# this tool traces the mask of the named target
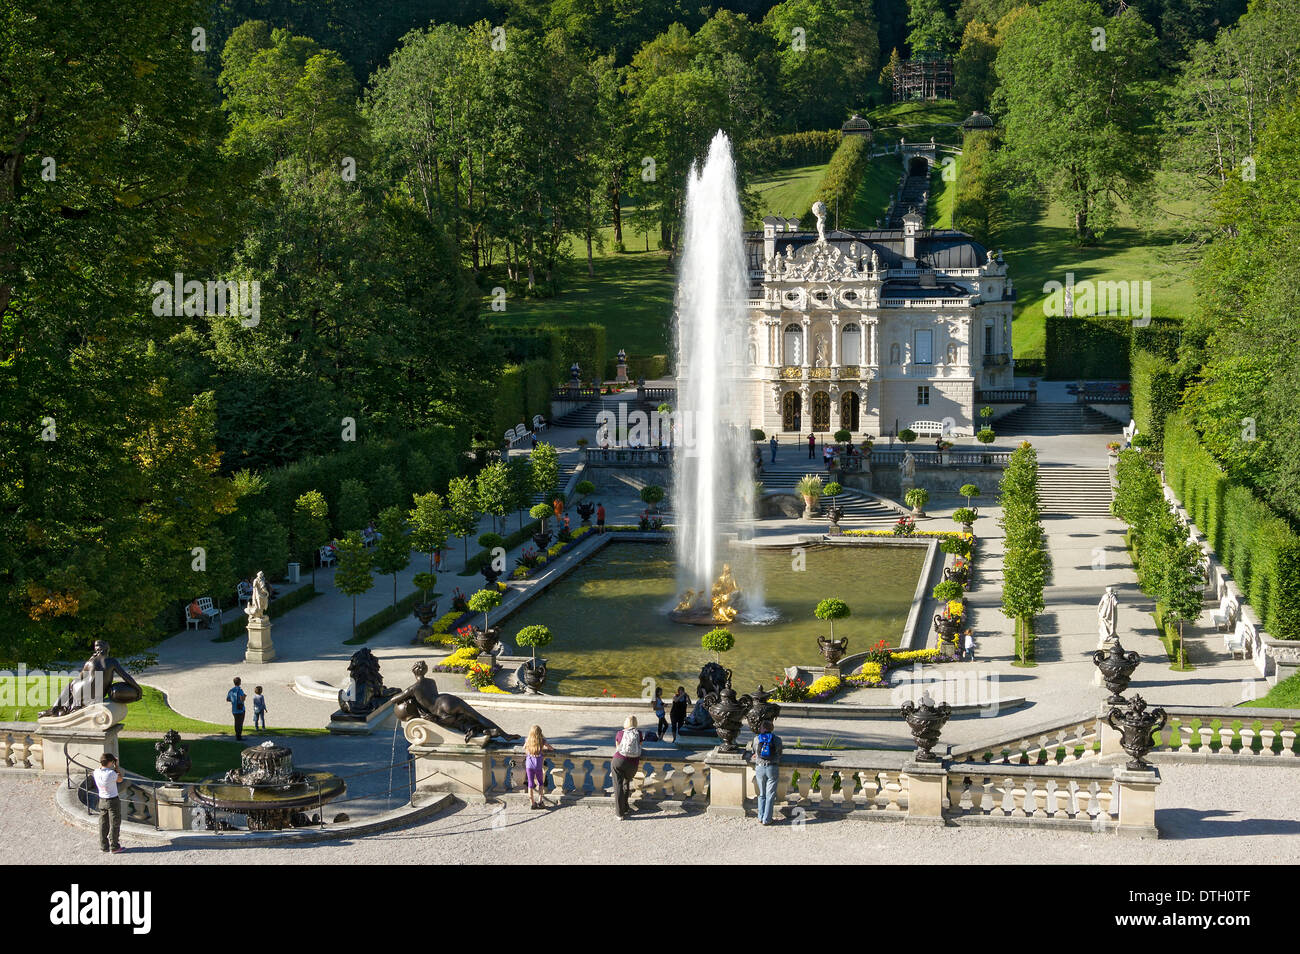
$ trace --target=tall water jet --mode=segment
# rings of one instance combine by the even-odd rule
[[[674,475],[678,577],[684,600],[677,610],[684,613],[690,594],[702,608],[712,595],[715,620],[728,618],[716,614],[719,586],[743,588],[747,613],[762,606],[756,559],[745,559],[744,550],[723,551],[726,535],[747,535],[754,518],[753,448],[746,394],[749,356],[747,318],[749,279],[743,236],[743,221],[730,142],[723,132],[716,133],[702,168],[693,168],[688,182],[682,252],[676,298],[677,413],[679,434],[674,460]],[[727,574],[723,564],[731,564],[733,574]]]

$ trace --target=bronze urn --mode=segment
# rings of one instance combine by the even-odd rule
[[[775,722],[779,716],[781,709],[777,703],[770,701],[771,693],[760,685],[751,698],[751,703],[745,718],[750,730],[755,734],[760,733],[762,724],[767,721]]]
[[[494,655],[500,644],[500,627],[483,628],[477,627],[472,627],[474,644],[482,654],[490,656]]]
[[[848,636],[837,640],[833,640],[822,636],[818,636],[818,643],[821,653],[829,666],[835,666],[844,655],[847,649]]]
[[[743,721],[752,704],[752,698],[747,695],[738,698],[731,684],[731,671],[727,670],[726,684],[720,691],[708,693],[702,701],[705,708],[713,719],[715,730],[722,744],[718,748],[718,752],[731,753],[739,751],[735,741],[743,726]]]
[[[1127,701],[1122,694],[1128,687],[1132,674],[1141,661],[1140,653],[1133,651],[1125,652],[1118,639],[1114,639],[1108,650],[1096,650],[1093,655],[1093,662],[1100,672],[1107,688],[1112,693],[1105,703],[1117,706],[1126,705]]]
[[[547,675],[547,664],[542,659],[525,663],[520,670],[520,675],[527,691],[533,694],[538,693],[545,682]]]
[[[1112,708],[1106,718],[1107,724],[1121,734],[1121,746],[1132,759],[1127,764],[1128,769],[1136,771],[1150,770],[1151,766],[1145,761],[1145,757],[1155,746],[1152,735],[1164,728],[1167,723],[1167,714],[1163,708],[1147,709],[1147,703],[1136,693],[1126,709]]]
[[[900,712],[908,724],[917,747],[914,757],[916,761],[941,761],[940,757],[933,755],[930,750],[938,743],[943,728],[951,715],[951,707],[947,702],[935,703],[926,692],[922,697],[919,705],[910,700],[901,705]]]
[[[155,767],[158,773],[173,783],[177,783],[192,768],[192,761],[188,753],[188,746],[182,743],[181,735],[173,729],[165,733],[163,739],[155,744],[156,756]]]

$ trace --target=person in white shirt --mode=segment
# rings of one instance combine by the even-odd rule
[[[119,837],[121,820],[121,805],[118,786],[124,779],[119,767],[117,757],[110,753],[104,753],[100,760],[100,768],[93,771],[92,775],[98,791],[100,806],[100,820],[99,831],[102,852],[119,853],[123,850],[120,845]]]

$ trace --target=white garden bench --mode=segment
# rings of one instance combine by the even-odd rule
[[[236,593],[238,607],[242,607],[252,600],[252,586],[245,580],[241,580],[237,585]]]
[[[545,430],[546,426],[546,423],[544,419],[541,415],[535,415],[532,422],[533,430],[539,432]]]
[[[187,630],[192,625],[196,630],[200,623],[206,621],[210,626],[213,620],[216,620],[219,626],[222,613],[220,609],[216,607],[210,597],[201,597],[197,600],[199,612],[199,616],[195,617],[190,614],[189,607],[186,608],[186,620]]]
[[[319,561],[322,568],[335,565],[336,559],[333,549],[327,546],[322,546],[319,550]]]
[[[929,421],[916,421],[907,426],[919,436],[926,437],[939,437],[943,436],[943,424],[939,422]]]
[[[1242,619],[1237,621],[1234,633],[1224,633],[1224,649],[1235,658],[1239,655],[1244,659],[1249,655],[1249,648],[1253,640],[1254,633],[1252,627]]]
[[[1211,612],[1210,616],[1213,623],[1219,631],[1226,632],[1232,629],[1240,616],[1240,608],[1235,598],[1230,594],[1225,594],[1220,602],[1219,608]]]
[[[1132,440],[1138,432],[1138,428],[1136,424],[1135,420],[1131,419],[1129,424],[1123,429],[1123,433],[1125,440],[1125,446],[1131,445]]]

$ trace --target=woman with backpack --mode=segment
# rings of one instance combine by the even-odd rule
[[[772,823],[778,776],[778,765],[782,749],[781,739],[774,733],[773,723],[768,719],[759,725],[760,731],[749,744],[754,757],[755,778],[758,795],[758,813],[760,824],[766,826]]]
[[[643,735],[637,728],[638,723],[636,717],[629,715],[626,719],[622,730],[617,733],[615,739],[615,751],[611,764],[615,788],[615,809],[618,819],[625,819],[631,810],[628,803],[632,781],[637,771],[642,750]]]

